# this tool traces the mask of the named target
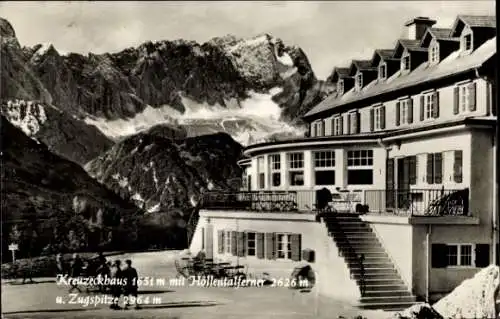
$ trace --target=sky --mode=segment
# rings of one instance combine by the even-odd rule
[[[202,43],[214,37],[229,34],[244,38],[266,33],[282,39],[286,45],[298,45],[307,54],[317,78],[325,79],[335,66],[347,66],[352,59],[370,59],[374,49],[392,49],[396,40],[404,34],[404,23],[414,17],[425,16],[438,20],[436,27],[451,27],[458,14],[495,15],[495,1],[463,1],[331,1],[269,1],[169,2],[37,2],[0,2],[0,16],[10,21],[21,44],[31,46],[40,43],[51,43],[59,52],[97,53],[114,52],[149,41],[184,39]]]

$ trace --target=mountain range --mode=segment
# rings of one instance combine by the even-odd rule
[[[51,45],[21,46],[11,24],[0,17],[0,109],[2,116],[2,133],[4,140],[14,134],[26,150],[9,159],[34,176],[44,173],[34,166],[51,167],[63,161],[75,162],[75,175],[88,174],[80,189],[91,193],[102,187],[119,198],[103,199],[97,209],[105,210],[106,202],[135,207],[138,211],[132,215],[151,220],[159,216],[165,216],[165,226],[183,228],[201,194],[208,190],[238,189],[240,170],[236,163],[245,144],[272,139],[292,137],[305,133],[299,117],[332,92],[331,84],[317,79],[303,50],[296,46],[287,46],[281,40],[266,34],[244,39],[229,35],[212,39],[202,44],[185,40],[147,42],[115,53],[61,54]],[[32,183],[25,191],[13,198],[24,199],[25,205],[20,206],[13,201],[6,201],[7,218],[15,220],[26,210],[39,217],[48,214],[30,198],[39,198],[47,207],[66,206],[64,189],[56,196],[37,191],[46,187],[41,177],[31,180],[27,176],[23,183]],[[72,180],[69,167],[61,172],[48,169],[46,173],[50,176],[77,187],[79,182]],[[12,165],[5,167],[6,177],[16,176],[11,170],[18,170]],[[35,157],[32,148],[53,155]],[[18,184],[13,183],[6,191],[15,194]],[[30,157],[24,168],[23,163],[26,156]]]

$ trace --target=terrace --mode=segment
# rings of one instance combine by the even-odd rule
[[[222,192],[209,192],[204,195],[201,208],[207,210],[222,210],[266,212],[313,213],[326,211],[348,213],[366,213],[387,214],[401,216],[469,216],[469,189],[440,189],[385,190],[341,191],[332,193],[326,204],[321,204],[319,198],[319,191],[311,190],[289,191],[243,191],[226,193]]]

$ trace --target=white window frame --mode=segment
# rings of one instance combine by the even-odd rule
[[[461,40],[462,47],[462,51],[464,52],[468,52],[472,51],[473,47],[473,34],[471,33],[467,33],[463,35]],[[470,42],[468,41],[467,40],[468,37],[470,37]],[[467,44],[471,45],[469,46],[471,47],[467,48]]]
[[[468,82],[461,84],[457,85],[459,91],[459,97],[458,95],[459,101],[458,114],[464,114],[471,113],[470,108],[470,98],[469,100],[470,93],[469,86],[472,82]]]
[[[341,116],[339,115],[340,116],[335,116],[333,119],[333,128],[332,126],[333,135],[337,136],[340,135],[341,135],[342,131],[343,131],[341,125]]]
[[[379,65],[378,76],[379,79],[386,79],[387,77],[387,65],[384,63]],[[382,71],[383,69],[383,73]]]
[[[430,120],[434,120],[433,115],[434,102],[433,95],[436,93],[434,92],[423,93],[424,99],[424,121]]]
[[[406,98],[399,100],[400,106],[399,113],[400,111],[399,117],[400,121],[400,125],[407,124],[408,124],[409,106],[410,98]]]
[[[343,79],[339,79],[337,83],[337,89],[338,95],[343,95],[344,93],[344,83]]]
[[[231,231],[224,231],[224,253],[227,254],[232,254],[231,247]]]
[[[359,71],[357,75],[356,73],[356,84],[357,90],[361,90],[363,86],[363,74],[360,72]]]
[[[250,232],[246,232],[246,244],[245,242],[246,250],[246,255],[249,256],[257,256],[256,252],[257,240],[257,233],[252,231],[248,231]],[[253,252],[253,254],[250,254],[249,252],[251,248],[250,247],[250,242],[253,242],[253,248],[252,246]],[[251,240],[249,234],[253,234],[254,237],[253,240]]]
[[[348,150],[347,153],[347,165],[348,169],[366,169],[373,168],[374,157],[372,149],[363,149],[361,150]],[[367,164],[362,164],[363,160],[365,160]],[[357,160],[359,160],[359,164],[355,164]]]
[[[447,253],[448,264],[447,268],[475,268],[475,244],[469,243],[450,243],[445,245],[450,246],[456,246],[457,248],[457,261],[456,265],[451,265],[450,263],[449,254],[449,250]],[[470,247],[471,249],[470,256],[471,260],[470,264],[466,265],[463,265],[461,260],[462,254],[462,248],[465,247]]]
[[[272,187],[280,187],[282,183],[281,170],[281,155],[279,154],[271,154],[268,156],[269,162],[269,172],[270,180],[269,185]],[[276,173],[280,174],[280,181],[279,185],[274,185],[273,182],[273,177]]]
[[[333,150],[320,150],[316,151],[313,151],[313,167],[317,170],[330,170],[335,167],[335,151]],[[332,157],[328,158],[326,157],[328,153]],[[319,159],[315,157],[319,154],[320,156]],[[321,155],[324,155],[323,158]]]
[[[282,260],[290,260],[292,259],[291,238],[292,234],[290,233],[276,233],[276,239],[277,243],[276,252],[276,258]],[[281,243],[282,245],[282,249],[278,249],[280,248],[280,235],[284,239]],[[283,257],[280,257],[280,252],[281,252]]]
[[[304,152],[289,152],[291,153],[287,153],[287,165],[289,178],[289,182],[290,186],[297,187],[301,187],[305,186],[305,177]],[[296,173],[296,172],[300,173],[301,171],[304,180],[303,181],[303,185],[292,185],[291,173]],[[293,157],[297,156],[297,158]]]
[[[381,130],[382,109],[383,105],[379,105],[379,106],[374,107],[374,130]]]
[[[439,62],[440,58],[440,55],[439,50],[440,52],[439,44],[438,42],[434,42],[429,49],[429,60],[431,64],[435,64]]]
[[[358,113],[357,111],[353,111],[348,113],[347,112],[347,116],[351,117],[350,118],[349,125],[350,125],[349,129],[349,133],[352,134],[358,134],[353,132],[355,131],[354,129],[356,128],[354,124],[357,119]],[[357,125],[360,126],[360,121],[358,121]],[[359,128],[359,131],[361,131],[361,128]]]
[[[408,54],[401,58],[401,70],[404,71],[410,70],[411,66],[411,64],[410,55]],[[407,61],[408,63],[405,62]]]
[[[243,168],[242,179],[242,186],[244,190],[248,190],[248,167],[244,167],[246,168]]]

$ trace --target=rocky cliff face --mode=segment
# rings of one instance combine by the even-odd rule
[[[184,40],[150,42],[115,53],[81,55],[74,53],[62,55],[51,45],[39,45],[21,48],[8,21],[0,19],[2,31],[2,88],[0,97],[4,103],[17,100],[36,101],[43,105],[53,106],[85,126],[95,126],[109,138],[116,140],[159,124],[169,125],[174,129],[181,125],[193,134],[212,132],[227,132],[242,143],[254,142],[280,131],[285,131],[292,135],[301,115],[324,98],[326,89],[323,82],[316,79],[306,55],[300,48],[286,45],[280,40],[266,34],[247,39],[228,36],[213,39],[202,44]],[[229,110],[237,115],[236,124],[221,127],[222,116],[212,117],[210,122],[202,122],[202,128],[196,127],[204,117],[196,116],[201,109],[216,114]],[[247,116],[248,112],[259,108],[264,102],[267,107],[260,108],[272,113],[272,122],[261,120],[270,118],[268,113],[259,112],[257,116]],[[54,150],[74,160],[76,156],[54,146]],[[87,160],[99,150],[92,150],[83,157]],[[245,128],[250,127],[252,137],[244,137]],[[104,137],[100,137],[102,146],[109,144]],[[79,139],[72,131],[64,134]],[[52,120],[48,119],[46,126],[50,126]]]
[[[119,234],[119,229],[126,229],[134,226],[136,217],[142,215],[141,210],[128,201],[121,198],[90,177],[79,165],[51,153],[45,145],[32,140],[2,116],[1,121],[2,147],[2,169],[1,173],[2,189],[2,249],[6,249],[6,245],[13,240],[20,243],[22,255],[29,251],[35,254],[50,245],[54,249],[77,249],[94,248],[105,245],[112,245],[124,240]]]
[[[241,156],[242,147],[227,134],[221,133],[182,139],[171,139],[172,131],[155,128],[148,132],[140,133],[124,140],[115,145],[108,151],[86,165],[86,169],[91,175],[117,193],[123,198],[133,200],[139,207],[143,207],[148,213],[167,213],[173,222],[183,223],[196,206],[202,192],[209,190],[226,190],[238,188],[241,172],[235,160]]]

